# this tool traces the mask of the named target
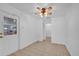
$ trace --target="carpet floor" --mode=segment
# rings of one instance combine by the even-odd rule
[[[70,56],[70,55],[65,45],[58,44],[54,43],[51,43],[50,40],[45,40],[41,42],[36,42],[23,49],[11,54],[10,56]]]

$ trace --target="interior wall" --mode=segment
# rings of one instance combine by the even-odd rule
[[[1,43],[0,44],[1,45],[0,48],[2,48],[0,51],[1,52],[2,52],[0,55],[9,55],[9,54],[14,52],[18,50],[18,43],[19,45],[18,39],[19,41],[18,36],[18,32],[17,35],[15,35],[9,36],[11,35],[5,36],[3,34],[3,38],[0,38],[0,42],[3,42]],[[7,4],[0,4],[0,14],[1,16],[5,15],[7,16],[11,14],[13,17],[15,13],[15,15],[20,14],[21,13],[18,13],[20,12],[15,9],[11,7]],[[3,20],[4,19],[0,20],[0,22],[2,26],[3,27]],[[4,30],[2,29],[4,28],[1,28],[0,26],[0,29]],[[16,28],[19,29],[19,28],[20,27]],[[2,18],[3,17],[1,17],[1,18]],[[18,21],[19,23],[19,20]],[[3,31],[2,31],[2,32],[3,32]]]
[[[28,15],[24,18],[23,19],[22,21],[21,19],[20,25],[21,33],[20,31],[21,39],[22,39],[21,42],[21,48],[23,48],[29,45],[30,44],[35,42],[35,41],[43,39],[42,36],[43,32],[42,34],[42,24],[40,23],[42,23],[40,19],[34,18],[34,16]]]
[[[71,4],[71,6],[68,10],[68,11],[65,16],[64,16],[57,18],[52,18],[52,27],[51,32],[52,30],[52,37],[51,35],[52,39],[52,43],[57,43],[66,45],[67,48],[69,52],[72,56],[79,56],[79,49],[78,44],[79,46],[79,15],[78,17],[79,13],[79,4]]]
[[[18,18],[18,22],[20,22],[18,28],[18,36],[14,37],[10,36],[8,36],[4,39],[5,38],[0,38],[0,43],[1,41],[0,46],[1,49],[0,50],[0,55],[9,55],[9,54],[14,52],[18,50],[19,49],[21,49],[28,46],[30,44],[37,41],[38,40],[42,39],[42,28],[40,24],[43,22],[39,21],[35,18],[33,18],[35,17],[27,14],[25,14],[18,10],[14,8],[8,4],[0,4],[0,12],[4,12],[5,14],[5,12],[13,15],[13,14],[18,16],[19,20]],[[0,29],[2,29],[1,26]],[[1,20],[0,23],[1,25]]]
[[[2,46],[3,42],[3,40],[4,39],[0,38],[0,55],[2,55],[3,51],[2,53],[3,48],[2,50],[3,44]],[[4,32],[3,31],[3,28],[2,30],[3,27],[3,23],[2,25],[3,20],[2,22],[2,17],[1,15],[0,17],[0,33]],[[1,13],[0,11],[0,16],[1,14]],[[0,36],[2,36],[1,34]]]
[[[78,55],[79,57],[79,46],[78,48],[79,42],[79,4],[72,4],[72,6],[68,12],[66,18],[66,19],[68,23],[67,25],[68,29],[68,35],[67,44],[66,45],[71,55],[76,56]]]
[[[52,18],[52,23],[51,21],[52,27],[51,32],[53,33],[51,35],[52,39],[52,43],[54,43],[65,44],[66,42],[67,36],[67,32],[66,28],[67,30],[66,22],[64,18],[65,17],[60,17],[56,18]]]

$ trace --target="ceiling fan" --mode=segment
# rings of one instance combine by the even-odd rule
[[[48,6],[50,7],[36,7],[37,13],[34,14],[36,14],[42,16],[40,17],[45,17],[49,15],[52,15],[52,10],[53,10],[52,6]]]

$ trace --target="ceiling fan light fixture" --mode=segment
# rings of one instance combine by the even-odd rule
[[[46,17],[50,15],[52,15],[52,8],[53,10],[52,6],[47,7],[49,8],[43,7],[36,7],[37,11],[36,13],[42,17]]]

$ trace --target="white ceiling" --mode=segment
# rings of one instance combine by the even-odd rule
[[[32,15],[33,13],[34,15],[35,7],[37,6],[36,3],[10,3],[8,4],[15,8],[19,10],[24,13]],[[54,12],[52,16],[52,17],[56,18],[54,17],[61,17],[65,16],[71,5],[72,4],[64,3],[51,3],[51,6],[54,6],[55,11],[52,12]],[[46,3],[39,3],[40,6],[44,5],[42,4],[46,5]],[[51,20],[47,20],[46,22],[51,22]]]
[[[8,4],[23,12],[29,14],[33,14],[34,10],[35,10],[35,6],[38,6],[34,3],[12,3]],[[52,4],[54,3],[50,4],[53,6],[54,4],[55,8],[54,7],[55,10],[53,16],[57,16],[55,17],[60,16],[65,15],[65,14],[68,10],[68,9],[71,4],[61,3],[59,3],[55,4],[57,3]],[[43,5],[45,3],[40,3],[40,5]]]

